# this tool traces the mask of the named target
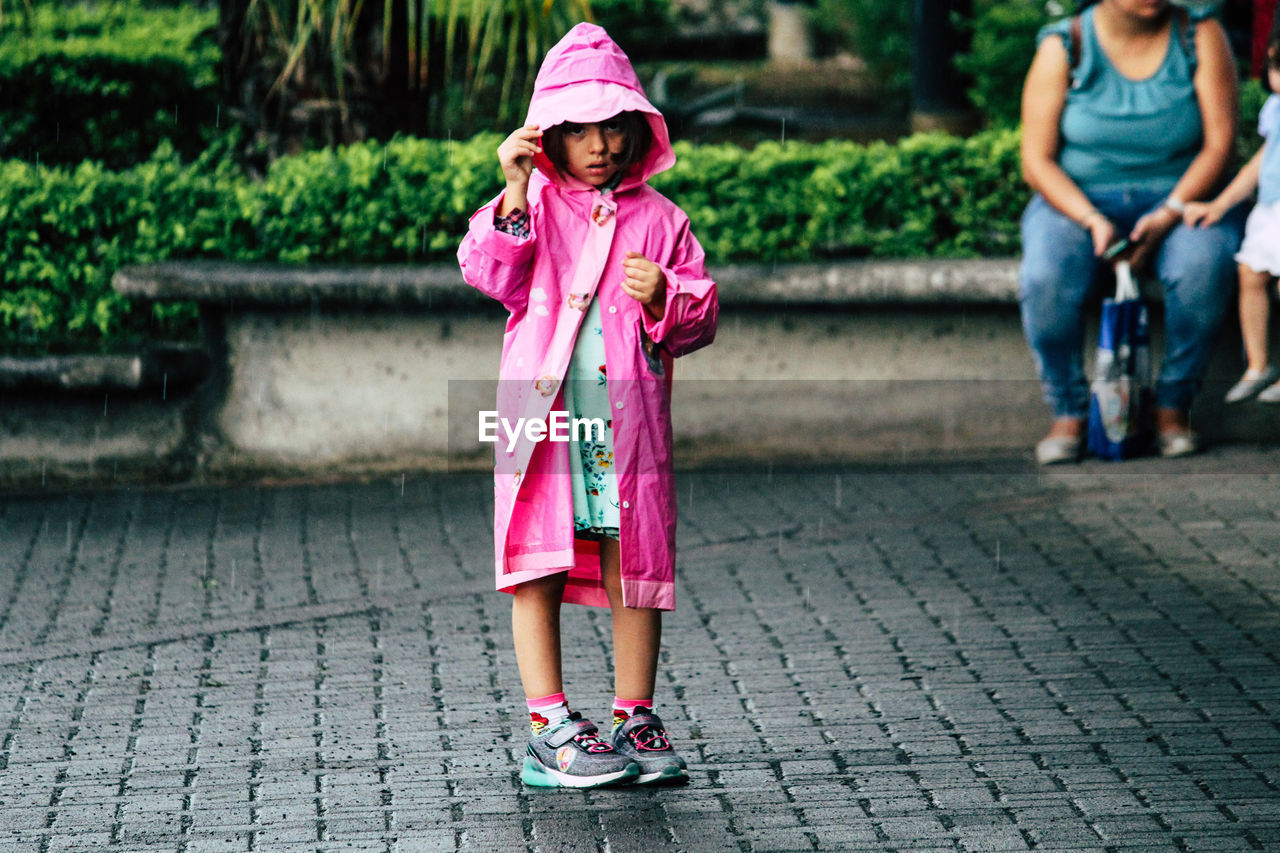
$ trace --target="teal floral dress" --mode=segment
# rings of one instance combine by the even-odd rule
[[[611,407],[608,395],[603,330],[598,299],[592,298],[579,331],[565,377],[564,390],[565,408],[571,419],[598,419],[606,425],[603,436],[595,432],[579,436],[580,430],[572,430],[573,438],[570,444],[570,467],[572,483],[575,531],[580,539],[618,538],[620,525],[619,500],[615,474]]]
[[[612,411],[607,391],[607,379],[603,329],[598,300],[592,297],[577,336],[563,386],[565,410],[574,423],[580,419],[597,419],[606,425],[603,435],[593,432],[579,440],[578,429],[571,430],[570,454],[575,530],[577,537],[587,539],[618,538],[620,525],[619,500],[614,469]],[[517,208],[505,216],[496,216],[494,225],[497,230],[523,238],[530,236],[530,218],[524,210]]]

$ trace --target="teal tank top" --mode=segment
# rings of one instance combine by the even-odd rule
[[[1061,116],[1059,165],[1084,190],[1143,189],[1162,193],[1170,191],[1203,147],[1203,123],[1193,83],[1195,69],[1194,24],[1175,14],[1165,60],[1151,77],[1135,81],[1122,76],[1109,61],[1098,40],[1094,24],[1094,6],[1081,13],[1081,34],[1078,59]],[[1037,43],[1050,35],[1061,37],[1070,55],[1070,18],[1042,28]]]

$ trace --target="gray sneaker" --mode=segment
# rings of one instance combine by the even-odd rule
[[[1256,401],[1269,404],[1280,403],[1280,381],[1272,384],[1257,395]]]
[[[599,737],[597,727],[575,711],[565,720],[530,738],[520,777],[526,785],[541,787],[564,787],[587,788],[632,782],[640,775],[640,766],[630,758],[616,751],[614,747]]]
[[[1280,371],[1270,365],[1261,373],[1254,377],[1243,376],[1225,395],[1224,402],[1229,403],[1242,402],[1269,392],[1280,377]],[[1274,402],[1277,400],[1263,400],[1263,402]]]
[[[685,762],[672,747],[659,716],[641,707],[627,719],[613,728],[612,739],[614,749],[620,754],[628,757],[639,765],[639,776],[635,781],[640,784],[679,784],[689,781]]]

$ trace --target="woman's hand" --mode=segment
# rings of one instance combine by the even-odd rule
[[[1129,238],[1135,247],[1129,256],[1130,265],[1135,269],[1140,269],[1158,248],[1166,236],[1182,220],[1178,213],[1167,207],[1161,207],[1143,216],[1134,226]]]
[[[1100,257],[1116,240],[1116,230],[1114,224],[1104,215],[1099,212],[1095,211],[1085,221],[1085,225],[1089,229],[1093,243],[1095,256]]]
[[[624,274],[622,289],[630,297],[641,303],[653,319],[661,320],[665,313],[666,293],[666,278],[661,268],[638,252],[628,251],[623,262]]]

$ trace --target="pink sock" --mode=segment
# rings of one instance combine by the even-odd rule
[[[535,736],[541,732],[547,727],[567,718],[570,713],[564,692],[541,697],[526,698],[527,706],[530,716],[530,725]]]
[[[620,725],[636,713],[636,708],[642,708],[647,711],[652,711],[654,706],[652,698],[644,699],[622,699],[615,696],[613,703],[613,723],[615,727]]]

